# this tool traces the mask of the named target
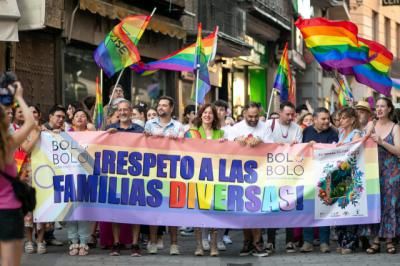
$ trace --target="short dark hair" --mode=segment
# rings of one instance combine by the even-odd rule
[[[200,127],[202,124],[202,120],[201,118],[204,111],[209,107],[211,108],[213,115],[213,121],[211,126],[213,130],[216,130],[220,128],[220,125],[218,119],[217,112],[215,106],[214,106],[210,104],[204,104],[199,110],[196,115],[195,119],[194,119],[193,123],[196,127]]]
[[[82,112],[86,115],[87,121],[87,123],[92,123],[92,121],[90,115],[89,116],[88,112],[81,108],[79,108],[74,111],[76,112],[74,112],[72,117],[74,118],[75,116],[78,112]]]
[[[169,105],[172,107],[174,107],[175,103],[174,99],[172,97],[168,96],[163,96],[159,97],[157,104],[158,105],[161,100],[165,100],[169,101]]]
[[[132,108],[133,109],[135,109],[140,113],[146,114],[147,113],[147,109],[145,105],[139,103],[139,104],[134,105]]]
[[[191,113],[191,112],[195,112],[195,105],[187,105],[184,109],[183,117],[184,116],[185,116]]]
[[[52,106],[49,111],[49,115],[54,115],[55,112],[60,111],[64,113],[66,116],[66,110],[64,106],[57,104],[53,106]]]
[[[225,108],[226,111],[228,108],[229,107],[227,102],[223,100],[218,100],[216,101],[215,101],[213,105],[216,107],[221,107]]]
[[[250,102],[245,105],[243,110],[247,110],[251,108],[256,108],[260,110],[261,108],[261,104],[256,102]]]
[[[314,110],[313,117],[317,117],[319,113],[326,113],[330,115],[330,113],[328,109],[324,107],[318,107],[318,108]]]
[[[296,110],[295,105],[292,103],[288,101],[284,102],[283,101],[280,105],[280,109],[281,111],[286,107],[288,107],[292,109]]]

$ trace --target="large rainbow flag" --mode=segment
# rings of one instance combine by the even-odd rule
[[[117,72],[126,67],[140,61],[140,55],[136,47],[141,37],[151,18],[151,15],[148,16],[144,15],[136,15],[134,16],[128,16],[115,26],[111,32],[107,34],[105,39],[97,48],[94,53],[94,59],[98,66],[103,69],[107,76],[111,77]]]
[[[295,92],[293,86],[289,60],[288,55],[288,43],[286,43],[283,52],[277,71],[273,87],[275,89],[280,92],[280,98],[281,102],[285,101],[289,101],[293,103],[295,103]]]
[[[166,70],[179,71],[194,72],[196,68],[195,64],[196,56],[196,42],[186,47],[162,58],[156,61],[151,62],[146,64],[140,62],[131,66],[134,71],[143,75],[150,74],[157,70],[161,69]],[[202,39],[202,43],[207,64],[213,60],[215,56],[217,47],[218,31],[218,27],[216,27],[214,31],[206,37]]]
[[[360,45],[358,41],[358,28],[354,23],[347,21],[332,21],[322,18],[303,19],[301,17],[294,23],[301,32],[307,46],[316,59],[324,69],[329,70],[346,67],[350,67],[361,64],[365,64],[370,60],[367,47]]]
[[[347,68],[341,68],[337,70],[346,75],[353,75],[358,82],[368,86],[372,88],[378,92],[387,96],[389,95],[392,87],[392,81],[388,74],[390,69],[391,64],[393,59],[393,55],[387,48],[380,44],[374,41],[368,40],[363,38],[359,38],[361,45],[369,48],[369,56],[373,59],[368,63]]]

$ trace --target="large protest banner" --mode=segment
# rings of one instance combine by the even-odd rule
[[[234,142],[191,139],[172,139],[157,137],[147,137],[142,134],[127,133],[81,132],[54,134],[45,132],[32,154],[33,185],[37,190],[38,204],[34,213],[35,222],[82,220],[119,222],[123,223],[227,228],[298,227],[375,223],[380,222],[380,196],[378,168],[377,145],[371,140],[338,147],[331,144],[316,144],[312,146],[305,144],[292,145],[262,144],[254,148],[244,147]]]

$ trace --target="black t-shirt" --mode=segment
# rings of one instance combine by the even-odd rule
[[[310,126],[303,130],[303,143],[308,143],[306,142],[314,141],[318,143],[324,143],[328,144],[336,142],[338,142],[338,135],[336,131],[332,128],[330,127],[326,130],[319,132],[313,127],[315,126]]]

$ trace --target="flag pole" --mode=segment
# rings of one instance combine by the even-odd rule
[[[342,79],[343,80],[346,87],[349,91],[352,95],[351,87],[350,87],[346,78],[343,74],[340,74]],[[353,100],[355,99],[351,98],[350,99],[350,94],[349,96],[349,100],[351,104],[352,107],[353,104]]]
[[[122,69],[119,75],[115,84],[111,95],[108,103],[108,107],[110,105],[114,95],[115,91],[115,90],[117,86],[118,85],[123,73],[125,68],[123,69]]]
[[[196,67],[196,75],[195,92],[195,114],[197,114],[198,106],[198,92],[199,78],[199,74],[200,64],[197,64]]]
[[[268,106],[267,116],[266,118],[268,121],[269,117],[271,108],[272,102],[273,97],[274,99],[275,89],[276,88],[273,88],[271,94]]]
[[[101,100],[102,98],[103,100],[103,70],[104,69],[100,68],[100,92],[102,96]],[[104,115],[103,117],[102,126],[101,130],[104,130]],[[104,109],[103,102],[101,103],[102,105],[103,112],[104,114]]]

